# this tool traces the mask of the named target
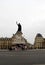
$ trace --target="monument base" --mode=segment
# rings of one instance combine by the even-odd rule
[[[23,33],[19,31],[17,31],[16,34],[13,35],[12,40],[12,49],[27,49],[26,43],[27,45],[27,41],[22,35]]]

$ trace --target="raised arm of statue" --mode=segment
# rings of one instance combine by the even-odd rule
[[[18,24],[16,20],[16,24],[18,25],[18,31],[21,31],[21,24],[19,22]]]

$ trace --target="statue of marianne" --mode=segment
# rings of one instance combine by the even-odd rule
[[[20,31],[21,33],[21,28],[22,30],[21,25],[21,24],[16,22],[16,23],[18,26],[18,31]]]

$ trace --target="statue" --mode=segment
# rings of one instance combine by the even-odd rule
[[[18,31],[22,32],[21,31],[21,24],[16,22],[16,23],[18,26]]]

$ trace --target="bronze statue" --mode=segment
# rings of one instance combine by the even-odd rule
[[[21,25],[21,24],[16,22],[16,23],[18,26],[18,31],[20,31],[21,33],[21,28],[22,30]]]

